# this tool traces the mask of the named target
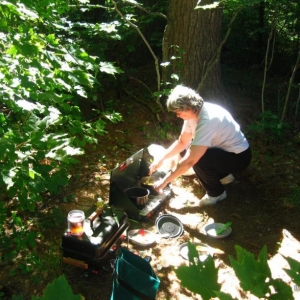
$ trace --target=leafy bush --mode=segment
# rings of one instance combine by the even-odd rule
[[[247,127],[247,131],[250,137],[254,141],[258,141],[263,142],[264,145],[275,145],[283,141],[286,136],[287,131],[290,127],[288,123],[279,120],[278,116],[269,111],[267,111],[257,116],[257,121]]]
[[[80,107],[89,97],[89,92],[101,84],[95,79],[98,73],[115,74],[121,71],[110,63],[90,55],[82,48],[75,43],[73,39],[78,33],[73,31],[72,22],[65,16],[72,10],[79,9],[84,0],[66,2],[61,0],[47,1],[1,1],[0,6],[0,144],[0,188],[3,201],[0,205],[0,247],[8,251],[9,259],[21,250],[34,247],[37,233],[29,227],[20,214],[24,211],[36,212],[36,205],[42,203],[46,198],[59,192],[62,186],[66,185],[71,177],[70,168],[76,161],[76,156],[83,154],[86,144],[97,143],[97,136],[105,134],[106,120],[116,122],[121,120],[121,116],[113,111],[109,114],[101,112],[98,118],[92,123],[84,120]]]

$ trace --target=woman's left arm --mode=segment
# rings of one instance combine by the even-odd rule
[[[193,166],[198,162],[205,153],[208,147],[206,146],[196,146],[192,145],[189,149],[187,149],[186,153],[182,159],[180,160],[175,169],[168,172],[165,177],[160,180],[156,182],[154,186],[157,191],[161,190],[170,182],[174,180],[178,177],[184,174]]]

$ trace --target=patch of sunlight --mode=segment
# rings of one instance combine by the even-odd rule
[[[180,209],[188,207],[195,207],[199,201],[198,197],[195,196],[195,194],[188,190],[184,188],[176,186],[172,186],[174,197],[172,198],[171,199],[169,203],[170,207],[176,209]]]
[[[187,295],[182,294],[183,290],[181,284],[176,275],[174,271],[168,273],[168,278],[171,283],[169,289],[168,289],[170,294],[172,295],[172,300],[185,300],[196,299],[194,300],[202,299],[200,295],[196,295],[191,293],[187,291]]]
[[[300,242],[287,230],[283,228],[282,233],[283,237],[278,250],[278,253],[273,256],[268,262],[271,272],[273,279],[278,278],[290,285],[294,293],[294,299],[300,300],[300,296],[299,287],[294,284],[291,280],[290,276],[283,269],[290,269],[288,262],[286,261],[284,257],[290,257],[297,261],[300,261]]]

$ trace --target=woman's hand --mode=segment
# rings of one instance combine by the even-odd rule
[[[168,182],[166,182],[164,178],[163,178],[159,180],[155,182],[154,181],[153,187],[157,192],[162,193],[164,188],[165,188]]]
[[[150,175],[162,166],[163,162],[163,160],[159,159],[161,160],[154,160],[149,167],[149,173]]]

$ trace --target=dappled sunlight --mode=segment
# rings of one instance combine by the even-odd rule
[[[230,267],[225,264],[222,260],[216,258],[215,263],[216,267],[218,267],[218,283],[221,284],[221,291],[225,293],[229,294],[235,299],[241,299],[243,295],[241,294],[245,293],[241,291],[239,281],[235,275],[234,270]],[[253,300],[257,298],[254,297],[249,299]]]
[[[272,278],[280,278],[285,282],[290,285],[294,293],[294,299],[300,299],[300,288],[292,282],[290,276],[283,269],[290,269],[289,265],[284,257],[289,257],[294,259],[299,262],[300,260],[300,243],[288,230],[284,229],[282,231],[282,240],[280,245],[278,241],[279,247],[278,252],[273,257],[269,259],[268,263],[272,274]]]
[[[198,295],[190,294],[186,295],[182,292],[182,288],[183,289],[180,282],[177,277],[174,271],[172,271],[168,273],[168,278],[170,283],[171,283],[168,289],[169,293],[172,295],[172,299],[176,300],[180,300],[199,299],[203,299]]]
[[[174,197],[170,200],[169,204],[170,208],[177,209],[187,208],[192,207],[198,207],[199,199],[195,194],[192,189],[181,186],[179,182],[175,182],[177,183],[172,185],[172,189],[174,194]]]

